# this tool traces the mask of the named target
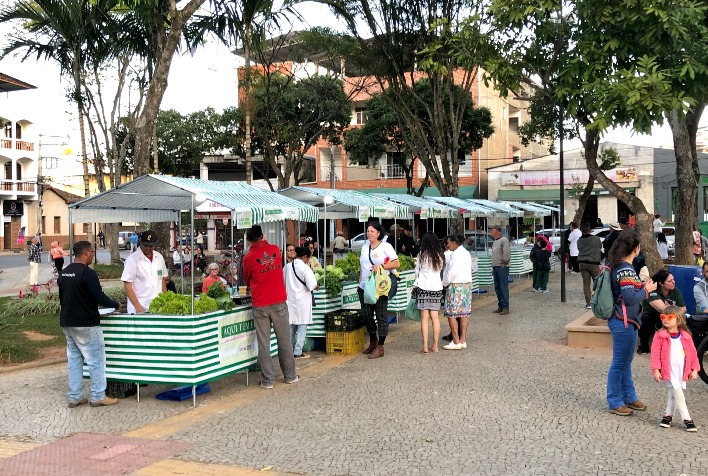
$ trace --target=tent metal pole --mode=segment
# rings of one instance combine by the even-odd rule
[[[69,249],[73,251],[73,227],[72,212],[72,208],[69,208],[68,212],[69,224]],[[69,264],[73,263],[73,252],[70,252],[69,257]]]
[[[191,308],[192,315],[194,315],[194,261],[192,258],[190,266],[190,286]],[[190,243],[193,236],[194,226],[194,192],[191,195],[190,222]],[[184,292],[184,279],[182,279],[182,295]],[[189,256],[193,256],[191,252]],[[181,217],[181,210],[180,212],[180,219]],[[183,264],[182,268],[185,266]],[[191,250],[194,252],[194,249]]]
[[[183,295],[184,289],[184,255],[184,251],[181,247],[182,238],[181,240],[182,233],[181,210],[178,210],[178,229],[175,234],[177,239],[177,244],[180,248],[181,263],[180,268],[180,274],[181,292]],[[192,206],[194,201],[193,196],[195,194],[192,194]],[[170,273],[170,270],[167,271]]]

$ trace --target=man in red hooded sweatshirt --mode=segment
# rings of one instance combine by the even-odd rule
[[[275,377],[275,371],[270,352],[270,330],[272,325],[277,340],[279,361],[285,383],[291,384],[300,381],[296,371],[293,349],[291,342],[289,318],[286,301],[286,293],[283,275],[281,251],[278,247],[269,243],[264,239],[261,227],[255,224],[246,234],[246,238],[250,245],[248,253],[242,258],[243,276],[245,284],[250,287],[255,325],[258,344],[258,363],[261,369],[260,387],[272,390]]]

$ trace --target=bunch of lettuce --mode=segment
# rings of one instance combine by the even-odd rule
[[[226,311],[231,309],[234,307],[234,303],[228,291],[224,288],[220,282],[214,282],[208,289],[206,294],[210,297],[214,299],[218,308]]]
[[[169,291],[166,293],[162,293],[153,299],[149,307],[149,312],[153,314],[170,315],[186,315],[191,314],[191,300],[189,296],[178,294]]]

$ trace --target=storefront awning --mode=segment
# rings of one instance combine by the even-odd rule
[[[528,202],[537,202],[543,204],[560,204],[560,191],[557,189],[545,189],[541,190],[526,189],[522,190],[498,190],[497,200]]]

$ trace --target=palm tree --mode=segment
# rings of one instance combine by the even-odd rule
[[[112,51],[110,38],[113,22],[109,11],[117,5],[117,0],[96,0],[92,1],[76,0],[36,0],[30,1],[20,0],[4,8],[0,13],[0,23],[19,21],[23,27],[7,37],[8,43],[2,51],[2,57],[16,51],[24,51],[23,61],[34,55],[39,59],[52,60],[58,63],[63,74],[71,75],[73,82],[72,96],[77,105],[80,130],[85,196],[90,196],[88,165],[84,124],[84,97],[81,86],[81,79],[87,65],[100,63],[106,60]]]

